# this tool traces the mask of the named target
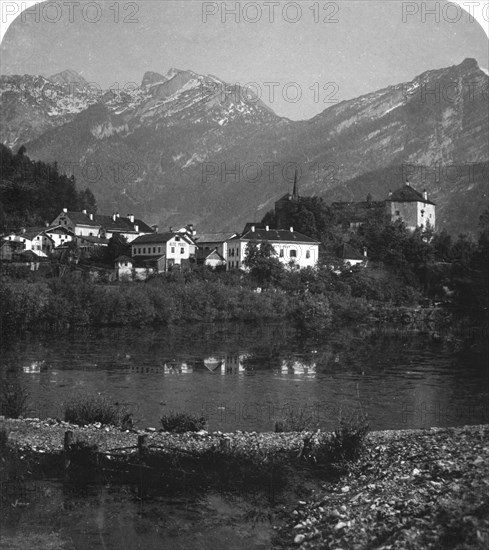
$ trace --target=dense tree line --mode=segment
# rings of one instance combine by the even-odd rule
[[[33,161],[28,157],[24,146],[20,147],[17,153],[13,153],[8,147],[0,144],[0,230],[16,230],[22,226],[34,226],[49,223],[58,215],[63,208],[78,211],[85,209],[93,213],[97,212],[96,200],[90,189],[78,191],[74,177],[69,177],[60,173],[56,162],[51,164],[38,161]]]
[[[350,285],[353,294],[388,299],[392,291],[392,284],[384,286],[387,279],[399,282],[396,292],[411,294],[411,290],[433,299],[448,299],[461,308],[487,313],[489,305],[489,208],[484,211],[480,217],[478,240],[462,233],[455,239],[445,231],[435,232],[430,227],[409,231],[402,221],[393,222],[381,212],[374,209],[357,231],[349,231],[347,222],[319,197],[302,198],[297,211],[289,216],[287,223],[298,231],[320,241],[320,265],[330,264],[337,257],[343,243],[347,242],[361,252],[366,247],[370,266],[376,268],[379,273],[376,277],[357,269],[344,273],[343,281]],[[262,221],[274,228],[276,222],[274,212],[268,212]],[[260,267],[253,270],[262,274],[266,272],[262,259]],[[277,279],[276,266],[270,273]],[[379,286],[376,280],[385,281]],[[383,298],[382,288],[387,293]]]

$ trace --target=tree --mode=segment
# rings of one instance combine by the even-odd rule
[[[277,282],[282,276],[284,269],[282,264],[276,256],[276,252],[273,246],[267,241],[257,242],[259,241],[250,241],[247,246],[245,257],[243,264],[249,271],[250,276],[254,279],[259,286],[267,286],[273,282]]]

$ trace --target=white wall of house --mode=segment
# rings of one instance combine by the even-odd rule
[[[169,240],[167,244],[167,259],[171,265],[172,261],[176,265],[180,265],[182,262],[182,260],[189,260],[191,252],[191,245],[180,236],[176,236]]]
[[[433,230],[436,226],[435,211],[435,205],[422,202],[400,202],[388,201],[387,206],[388,212],[392,221],[395,221],[401,219],[409,230],[413,231],[418,227],[426,227],[427,222],[428,220]]]
[[[68,242],[71,242],[73,239],[72,235],[67,234],[63,232],[58,232],[47,229],[46,232],[53,241],[54,243],[54,247],[55,247],[59,246]]]
[[[317,244],[309,243],[303,243],[280,241],[276,242],[270,241],[276,252],[276,257],[283,265],[289,265],[291,261],[300,268],[313,267],[317,264],[319,248]],[[232,240],[228,243],[227,265],[227,269],[243,268],[243,262],[245,258],[248,242],[240,239]]]
[[[156,257],[165,255],[167,260],[167,265],[181,265],[183,260],[188,260],[192,253],[192,249],[196,246],[189,243],[183,236],[175,235],[169,240],[165,242],[144,243],[132,244],[132,257],[143,256],[154,256]]]
[[[50,252],[54,247],[54,243],[52,239],[43,233],[42,233],[32,238],[28,238],[20,234],[10,234],[7,238],[7,240],[18,242],[22,243],[24,246],[24,250],[31,250],[35,252],[42,252],[46,254]]]
[[[77,224],[70,219],[69,215],[65,212],[61,212],[55,219],[51,224],[51,226],[55,226],[60,225],[66,228],[74,233],[78,236],[92,236],[99,237],[100,235],[101,226],[97,225],[91,225]]]

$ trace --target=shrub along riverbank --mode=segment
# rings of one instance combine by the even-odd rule
[[[82,326],[142,326],[200,322],[291,320],[306,331],[319,332],[333,324],[353,321],[357,323],[376,321],[425,324],[429,322],[447,322],[447,313],[418,307],[419,296],[411,287],[405,287],[395,280],[385,280],[381,277],[369,277],[361,273],[355,278],[351,274],[341,277],[325,269],[292,272],[278,284],[259,289],[251,278],[242,274],[189,273],[157,277],[145,283],[97,284],[76,273],[44,283],[0,283],[0,300],[2,304],[0,319],[2,331],[61,329]]]

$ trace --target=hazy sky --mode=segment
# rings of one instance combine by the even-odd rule
[[[487,68],[489,54],[488,39],[478,23],[470,20],[468,14],[439,1],[440,21],[436,22],[436,16],[422,13],[420,3],[391,0],[316,2],[311,1],[258,3],[262,13],[260,18],[254,2],[226,2],[229,11],[239,5],[241,10],[239,22],[232,13],[223,13],[222,2],[148,0],[133,2],[111,0],[73,3],[71,12],[66,0],[58,0],[37,7],[11,25],[0,47],[2,74],[43,74],[47,76],[68,68],[105,88],[117,82],[121,87],[131,82],[140,83],[145,71],[150,70],[165,73],[172,67],[215,75],[230,83],[257,83],[254,87],[278,114],[295,119],[308,118],[328,107],[327,98],[345,100],[393,84],[407,81],[426,70],[457,64],[467,57],[475,57],[481,67]],[[403,7],[416,13],[403,15]],[[436,2],[426,2],[427,7],[434,7]],[[450,23],[447,19],[455,20],[460,15],[460,21]]]

